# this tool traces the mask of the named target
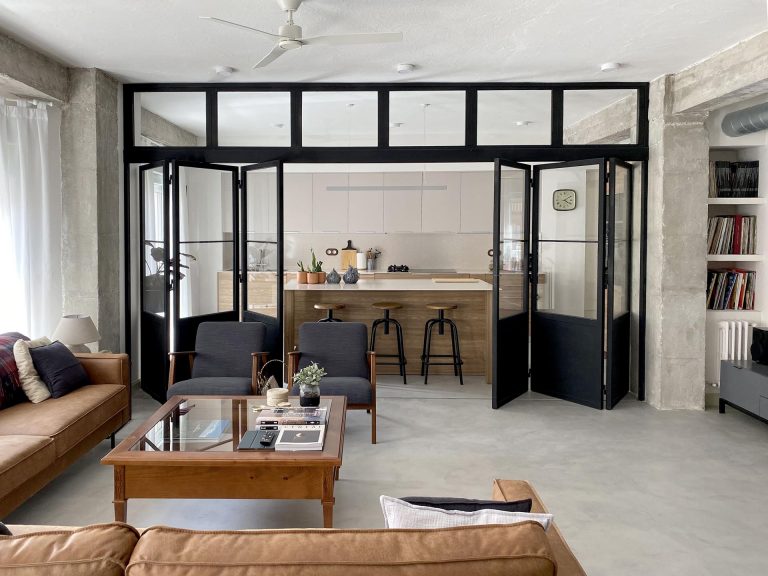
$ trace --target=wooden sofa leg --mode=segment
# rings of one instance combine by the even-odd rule
[[[371,427],[372,425],[371,434],[371,442],[372,444],[376,444],[376,411],[375,407],[370,410],[371,416]]]

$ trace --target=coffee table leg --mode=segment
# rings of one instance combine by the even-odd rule
[[[324,528],[333,528],[333,508],[335,501],[334,494],[335,472],[335,467],[330,467],[324,470],[323,477],[322,504],[323,510]]]
[[[127,502],[125,496],[125,468],[122,466],[114,466],[114,497],[115,521],[120,522],[126,522],[127,516]]]

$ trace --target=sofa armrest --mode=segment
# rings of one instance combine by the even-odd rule
[[[91,384],[116,384],[130,388],[130,363],[128,355],[123,353],[76,353],[75,355],[81,363],[89,377]]]

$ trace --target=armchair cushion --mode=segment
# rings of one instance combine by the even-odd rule
[[[191,375],[193,379],[205,377],[247,377],[250,381],[252,370],[252,353],[264,351],[266,328],[264,324],[257,322],[204,322],[199,325],[196,337],[195,348],[195,358]]]
[[[348,404],[357,404],[370,405],[372,401],[372,395],[371,384],[366,378],[350,377],[329,377],[325,376],[320,383],[321,396],[346,396]],[[300,393],[299,386],[294,386],[291,391],[292,396]]]
[[[323,322],[321,323],[303,323],[299,329],[299,348],[301,355],[299,362],[299,369],[304,368],[314,362],[325,369],[327,376],[321,383],[321,390],[323,394],[331,394],[325,391],[331,377],[351,377],[367,380],[369,376],[369,369],[367,361],[367,326],[361,323],[343,322]],[[354,403],[350,397],[349,402]]]
[[[247,377],[208,377],[194,378],[177,382],[167,389],[167,400],[176,395],[184,396],[197,395],[252,395],[251,376]]]

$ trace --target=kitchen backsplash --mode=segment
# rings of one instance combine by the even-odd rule
[[[365,251],[370,248],[376,248],[382,252],[376,262],[376,271],[386,271],[389,264],[406,264],[412,269],[453,269],[461,271],[486,271],[491,260],[487,253],[492,246],[492,234],[440,234],[428,233],[384,234],[315,234],[285,233],[284,255],[285,271],[296,271],[296,262],[302,260],[306,266],[311,259],[310,249],[314,248],[317,258],[323,261],[323,269],[329,271],[333,268],[340,269],[341,251],[347,244],[347,240],[352,239],[352,245],[360,251]],[[325,252],[327,248],[335,248],[339,250],[339,256],[328,256]]]

